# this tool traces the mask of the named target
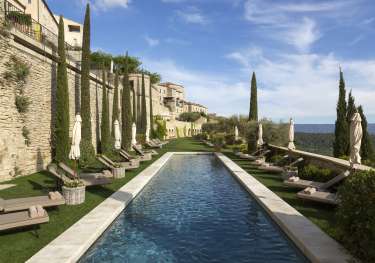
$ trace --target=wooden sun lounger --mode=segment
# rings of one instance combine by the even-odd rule
[[[111,160],[111,159],[104,155],[101,155],[102,158],[106,161],[113,166],[120,165],[120,166],[125,168],[125,170],[131,170],[139,168],[139,161],[137,160],[130,161],[124,162],[118,162],[118,163]]]
[[[44,215],[40,217],[31,218],[28,211],[15,212],[15,213],[0,214],[0,231],[8,230],[12,229],[19,228],[36,225],[49,222],[49,217],[46,211],[44,209]]]
[[[146,146],[148,146],[150,148],[156,148],[161,149],[163,145],[159,144],[155,144],[154,142],[150,141],[148,142],[146,142]]]
[[[310,188],[305,188],[305,189],[297,193],[297,197],[303,199],[318,202],[330,204],[335,205],[337,205],[339,201],[337,197],[337,194],[329,191],[328,189],[335,185],[339,183],[351,174],[350,173],[347,169],[346,171],[337,176],[325,183],[323,183],[318,187],[313,187],[314,192],[312,192],[306,191]]]
[[[289,181],[288,179],[284,180],[284,184],[290,187],[304,189],[308,187],[313,187],[320,190],[328,189],[337,184],[343,180],[350,175],[350,171],[346,170],[325,183],[316,182],[312,181],[299,179],[298,181],[294,182]]]
[[[111,178],[106,176],[102,173],[96,173],[88,174],[84,173],[86,174],[79,174],[80,178],[79,179],[83,182],[85,186],[90,186],[101,185],[110,184],[111,182]],[[68,166],[63,163],[59,162],[59,166],[69,178],[74,179],[76,179],[76,173]]]
[[[324,191],[316,191],[315,193],[311,194],[304,193],[303,191],[297,193],[297,197],[298,197],[302,199],[314,201],[328,204],[337,205],[338,203],[337,194],[335,193]]]
[[[151,153],[147,153],[138,148],[137,146],[133,145],[132,147],[135,151],[140,157],[142,159],[147,161],[152,160],[152,156]]]
[[[167,141],[162,141],[159,139],[152,139],[151,141],[155,142],[157,144],[164,145],[170,143]]]
[[[274,164],[262,164],[258,169],[266,172],[275,173],[283,173],[285,170],[285,168],[277,165],[277,164],[286,159],[290,156],[289,155],[285,155],[281,160]]]
[[[143,159],[142,160],[141,156],[134,156],[125,151],[126,150],[121,149],[120,151],[120,155],[126,160],[130,162],[138,161],[139,162],[148,161]]]
[[[272,151],[270,150],[263,151],[263,149],[262,149],[260,150],[259,150],[254,153],[256,153],[255,155],[245,154],[239,154],[239,157],[242,159],[247,159],[253,161],[259,160],[260,159],[264,157],[269,153]]]
[[[26,210],[32,206],[36,206],[39,205],[43,207],[54,207],[65,204],[65,200],[60,194],[60,197],[56,199],[51,199],[50,196],[46,195],[47,196],[41,196],[22,198],[9,199],[5,200],[0,198],[0,212],[8,213],[10,212]]]

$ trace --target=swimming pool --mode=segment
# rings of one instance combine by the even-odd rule
[[[214,155],[174,155],[152,180],[82,258],[79,262],[308,262],[266,214],[266,213],[230,174],[224,166]]]

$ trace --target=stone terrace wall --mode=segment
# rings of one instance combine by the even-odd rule
[[[53,125],[52,120],[55,110],[56,76],[56,54],[39,43],[13,30],[10,37],[0,36],[0,182],[18,176],[25,175],[45,169],[51,160],[51,133]],[[10,70],[7,64],[10,60],[11,56],[15,56],[30,65],[30,72],[25,87],[25,94],[31,101],[28,112],[22,115],[17,110],[15,103],[15,96],[16,82],[4,79],[4,73]],[[102,91],[101,81],[91,74],[91,115],[93,139],[93,144],[95,147],[99,137]],[[80,97],[80,70],[73,62],[69,62],[68,76],[70,100],[70,129],[72,129],[75,113],[79,111]],[[26,145],[22,130],[25,126],[30,132],[30,145]],[[109,90],[110,116],[112,111],[113,88]]]

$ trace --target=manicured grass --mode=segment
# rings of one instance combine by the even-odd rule
[[[166,152],[171,151],[177,152],[182,151],[192,151],[197,152],[212,151],[212,149],[201,143],[192,139],[178,139],[171,142],[158,151],[159,155],[154,157],[152,161],[143,163],[139,169],[132,171],[127,171],[126,178],[122,179],[114,180],[112,184],[103,186],[88,187],[86,193],[86,202],[78,206],[62,206],[57,209],[47,209],[50,217],[50,222],[39,227],[39,239],[35,236],[32,230],[28,229],[13,231],[6,233],[0,233],[0,262],[23,262],[29,258],[63,232],[121,187],[133,178],[154,161]],[[239,159],[232,153],[223,151],[224,153],[266,186],[273,191],[330,235],[335,237],[334,218],[334,208],[327,206],[304,201],[297,199],[295,194],[297,191],[284,186],[280,175],[273,175],[260,172],[255,167],[250,165],[248,161]],[[26,177],[18,178],[8,183],[12,183],[17,184],[17,186],[6,190],[0,191],[0,197],[5,199],[23,197],[35,196],[48,193],[48,191],[53,189],[55,185],[55,179],[46,172],[41,172]]]
[[[285,201],[292,206],[302,214],[313,222],[329,235],[336,239],[335,222],[335,207],[328,205],[302,200],[296,197],[296,193],[301,190],[291,188],[284,185],[281,175],[275,174],[269,174],[259,170],[255,166],[251,165],[249,161],[241,159],[229,152],[225,152],[225,154],[250,174],[267,187],[275,193]]]
[[[0,262],[23,262],[29,258],[89,212],[113,193],[133,178],[163,154],[169,151],[210,151],[210,149],[198,142],[191,139],[180,139],[172,141],[162,149],[158,150],[159,155],[154,157],[152,161],[145,162],[136,170],[126,172],[126,178],[122,179],[114,180],[112,184],[103,186],[97,186],[86,188],[86,200],[84,204],[77,206],[61,206],[56,209],[48,209],[48,213],[50,217],[50,222],[42,225],[38,228],[39,238],[35,236],[33,231],[29,228],[20,230],[0,233]],[[36,196],[46,194],[55,187],[55,178],[47,172],[41,172],[25,177],[18,178],[6,183],[12,183],[18,186],[0,191],[0,198],[6,199],[24,197]]]

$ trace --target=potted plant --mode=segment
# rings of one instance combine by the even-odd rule
[[[65,181],[63,186],[62,187],[62,192],[65,199],[67,205],[77,205],[81,204],[85,202],[85,187],[84,183],[80,180],[78,179],[77,179],[69,181]]]

